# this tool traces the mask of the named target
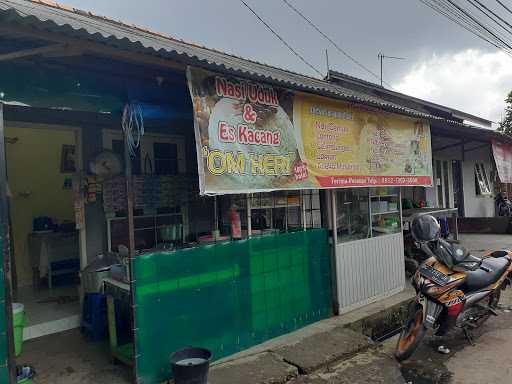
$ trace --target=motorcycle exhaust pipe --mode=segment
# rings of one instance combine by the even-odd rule
[[[466,296],[466,301],[464,307],[464,309],[466,309],[487,296],[491,294],[492,291],[487,291],[479,292]]]

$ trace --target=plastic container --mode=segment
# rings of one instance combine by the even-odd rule
[[[179,350],[173,353],[170,360],[175,384],[207,384],[208,380],[209,363],[212,356],[211,352],[207,349],[190,347]]]
[[[25,323],[25,316],[24,305],[20,303],[12,303],[13,311],[13,330],[14,338],[15,356],[19,356],[22,352],[23,334],[24,327]]]
[[[111,276],[110,266],[119,262],[117,255],[110,253],[98,255],[95,260],[88,265],[80,274],[84,293],[96,293],[101,292],[102,288],[103,280]]]
[[[32,384],[33,382],[32,378],[33,379],[35,375],[35,371],[33,367],[29,366],[17,366],[16,368],[17,384]]]

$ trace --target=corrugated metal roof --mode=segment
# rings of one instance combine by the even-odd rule
[[[458,127],[466,127],[482,134],[510,142],[511,138],[498,132],[479,128],[444,119],[370,94],[347,88],[319,79],[243,58],[173,38],[162,34],[91,13],[46,0],[0,0],[0,22],[7,26],[11,23],[26,25],[38,29],[56,33],[79,39],[93,40],[113,47],[170,59],[184,64],[200,66],[221,72],[233,74],[281,85],[281,86],[336,98],[418,118],[423,118]]]
[[[338,98],[420,118],[440,119],[430,114],[394,103],[378,97],[342,87],[323,80],[296,73],[283,69],[242,58],[186,42],[132,25],[48,1],[34,0],[1,0],[0,5],[0,22],[5,23],[21,23],[39,29],[63,34],[75,38],[93,40],[119,48],[169,58],[186,64],[202,66],[211,69],[245,76],[319,94],[334,96]]]

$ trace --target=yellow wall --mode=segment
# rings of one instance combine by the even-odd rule
[[[74,220],[72,193],[70,189],[63,189],[65,177],[71,177],[71,174],[60,173],[62,144],[75,145],[75,135],[73,131],[55,130],[32,128],[20,128],[7,124],[5,136],[9,138],[17,137],[18,141],[14,144],[6,144],[8,183],[13,196],[10,200],[15,252],[14,256],[18,279],[18,286],[32,284],[32,270],[28,253],[27,237],[32,230],[33,217],[48,216],[60,220]],[[31,194],[27,197],[20,196],[26,192]]]

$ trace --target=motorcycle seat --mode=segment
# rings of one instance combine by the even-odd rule
[[[475,291],[486,287],[497,281],[510,265],[510,259],[506,258],[486,258],[482,260],[480,268],[474,271],[470,271],[466,272],[466,279],[464,284],[468,292]]]
[[[504,250],[496,250],[498,251],[494,251],[488,255],[491,257],[498,258],[509,256],[508,255],[508,251]]]

